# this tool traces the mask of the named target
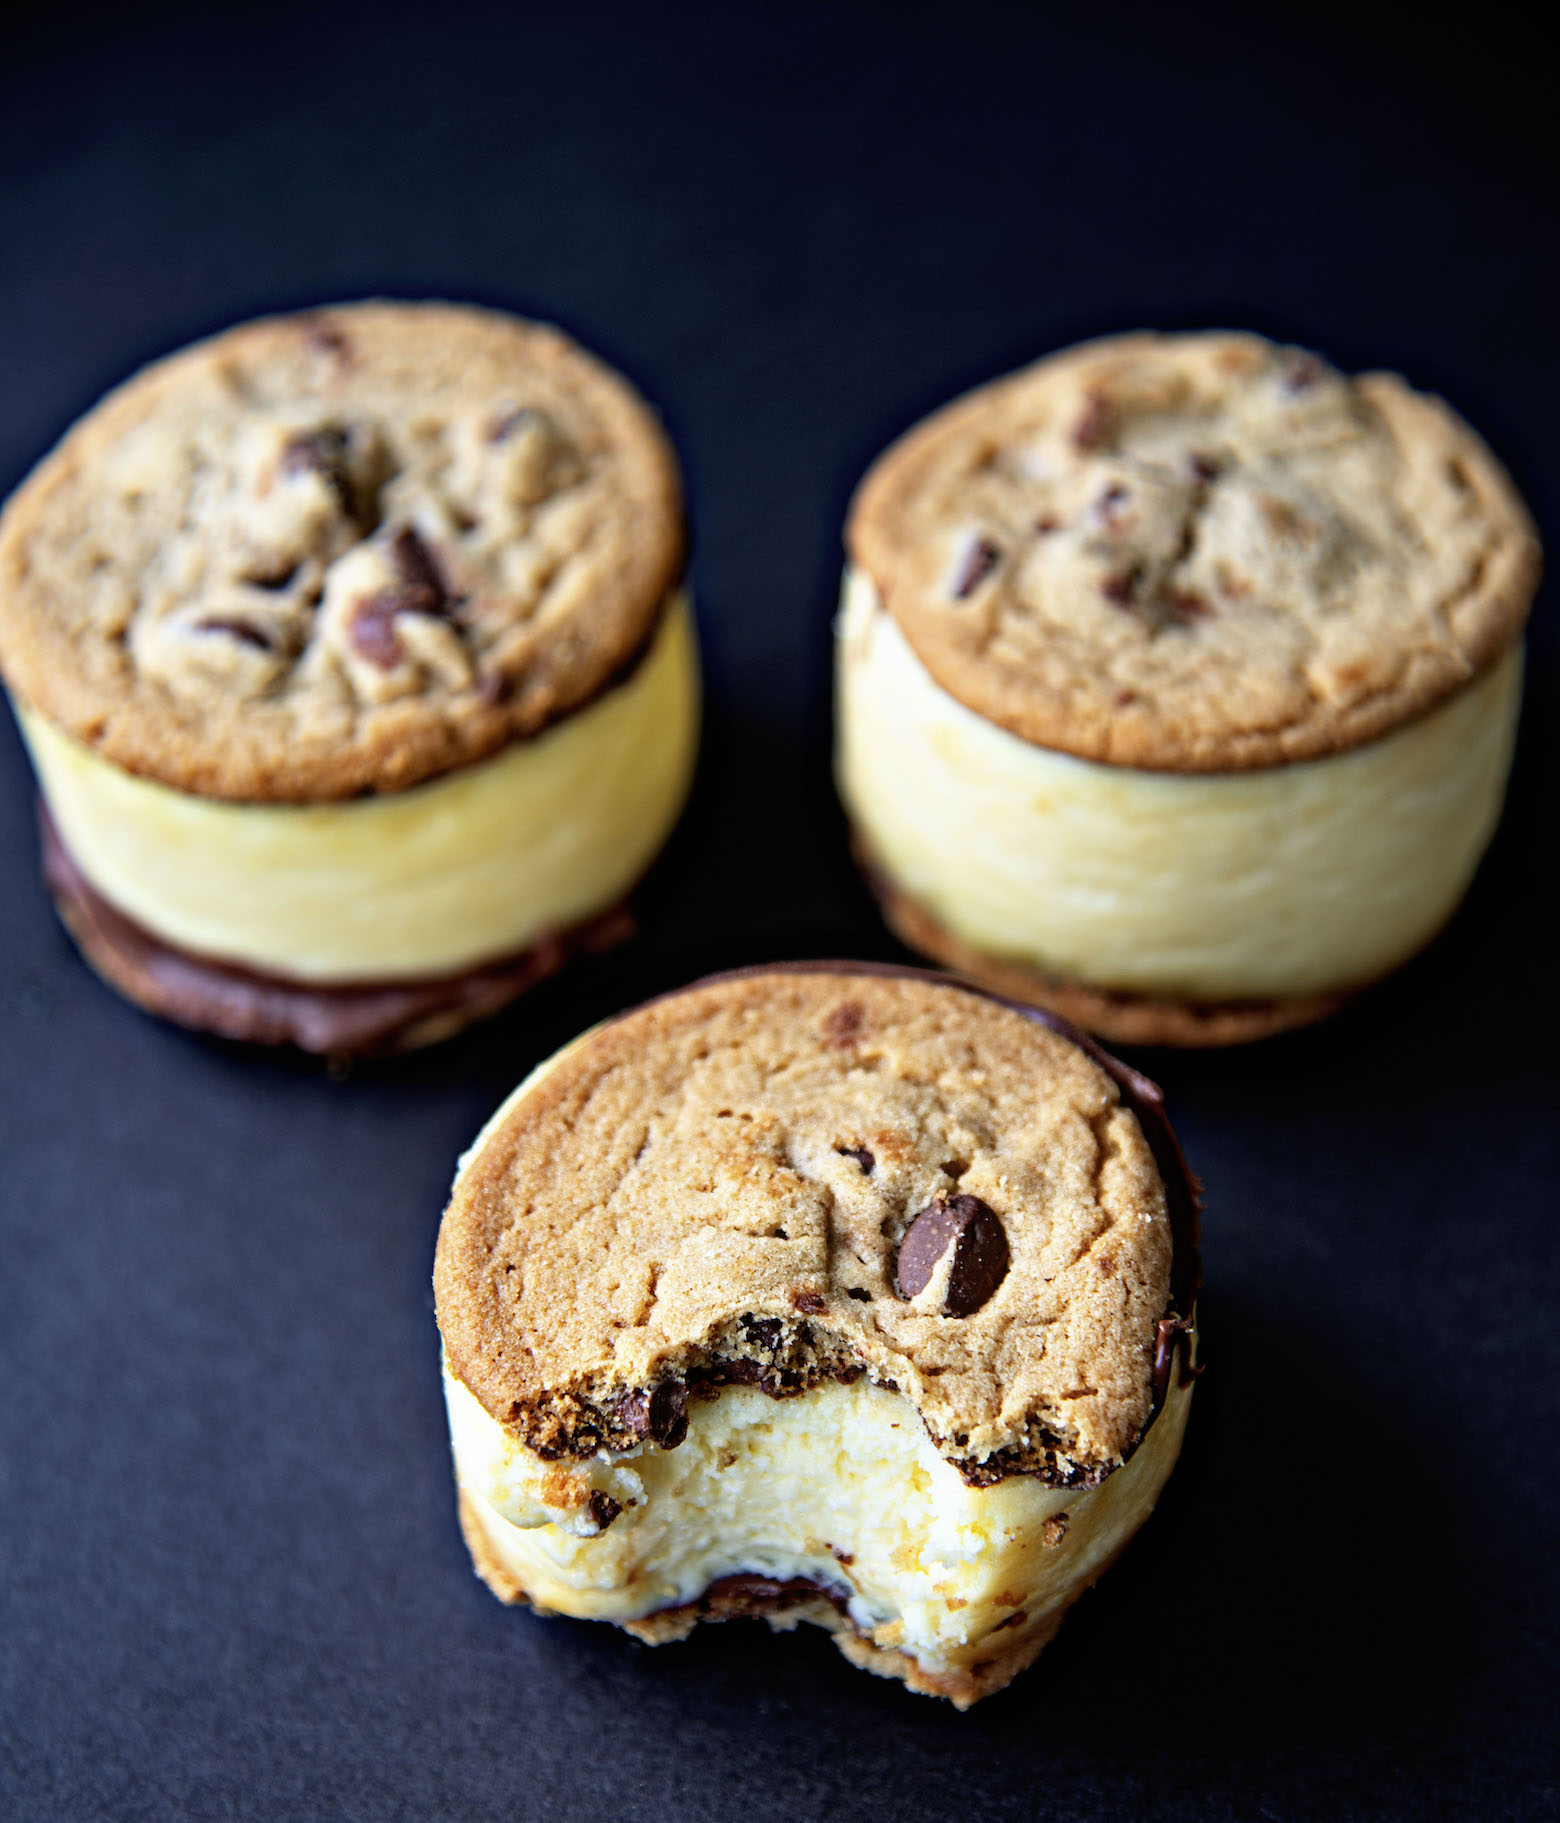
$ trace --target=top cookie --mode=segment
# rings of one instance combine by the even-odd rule
[[[913,429],[874,466],[856,497],[847,534],[850,550],[936,682],[968,707],[1026,740],[1085,758],[1154,770],[1197,772],[1249,769],[1332,754],[1381,735],[1457,691],[1519,638],[1540,567],[1536,533],[1507,476],[1478,437],[1443,404],[1385,373],[1347,379],[1312,355],[1239,333],[1143,334],[1086,343],[971,393]]]
[[[470,307],[376,302],[246,324],[150,367],[101,402],[34,471],[0,517],[0,655],[9,683],[45,716],[122,767],[194,793],[241,801],[308,802],[406,787],[535,733],[599,693],[642,650],[683,559],[677,464],[656,419],[629,385],[555,329]]]
[[[1172,1293],[1172,1213],[1153,1148],[1128,1102],[1129,1074],[1116,1078],[1081,1046],[1013,1007],[930,975],[821,964],[722,977],[650,1004],[586,1035],[511,1100],[463,1163],[439,1237],[435,1278],[439,1322],[453,1372],[490,1413],[548,1458],[630,1446],[642,1434],[676,1442],[687,1397],[735,1379],[783,1396],[825,1377],[869,1372],[911,1399],[941,1451],[976,1482],[1020,1471],[1072,1486],[1099,1478],[1129,1453],[1154,1410],[1156,1348]],[[1175,1273],[1180,1315],[1189,1315],[1190,1275],[1184,1246]]]

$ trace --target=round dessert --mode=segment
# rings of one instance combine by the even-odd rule
[[[1083,345],[974,392],[913,429],[873,467],[853,504],[838,645],[839,781],[862,861],[899,936],[939,961],[1122,1041],[1206,1044],[1256,1038],[1318,1017],[1410,957],[1435,934],[1459,903],[1499,816],[1519,706],[1522,632],[1539,571],[1537,537],[1508,477],[1475,434],[1445,406],[1386,373],[1346,378],[1312,355],[1237,333],[1123,336]]]
[[[630,927],[622,903],[677,819],[695,760],[698,668],[682,575],[684,540],[677,464],[655,417],[628,384],[555,329],[472,307],[380,301],[246,324],[150,367],[99,404],[34,471],[0,516],[0,662],[43,788],[46,873],[65,920],[100,973],[153,1011],[230,1036],[344,1053],[422,1044],[494,1008],[580,947],[612,941]]]
[[[919,971],[822,962],[718,976],[585,1033],[523,1081],[464,1157],[438,1239],[435,1286],[462,1526],[479,1574],[502,1600],[616,1623],[651,1643],[683,1637],[699,1620],[745,1615],[825,1625],[851,1661],[966,1708],[1027,1666],[1148,1515],[1175,1462],[1187,1416],[1195,1350],[1197,1192],[1166,1123],[1158,1090],[1054,1018]]]

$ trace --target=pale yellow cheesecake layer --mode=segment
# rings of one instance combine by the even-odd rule
[[[1077,759],[1024,741],[968,709],[932,680],[861,571],[847,571],[837,635],[838,781],[848,812],[876,862],[945,928],[985,953],[1102,988],[1209,1001],[1313,995],[1365,984],[1409,957],[1438,931],[1462,897],[1499,818],[1522,694],[1519,647],[1452,700],[1386,737],[1326,759],[1237,774],[1153,773]]]
[[[671,600],[649,651],[625,681],[544,733],[439,780],[394,794],[315,806],[235,804],[197,797],[124,772],[19,703],[18,714],[51,814],[81,873],[111,904],[164,941],[189,952],[308,982],[374,981],[438,976],[523,950],[548,932],[568,928],[613,905],[632,887],[667,837],[685,799],[695,761],[699,710],[697,654],[689,605],[681,593]]]
[[[1191,1396],[1175,1371],[1166,1403],[1131,1459],[1093,1490],[1059,1490],[1022,1475],[974,1489],[938,1454],[908,1399],[863,1378],[778,1400],[741,1385],[689,1404],[687,1438],[672,1451],[651,1444],[581,1463],[544,1462],[490,1415],[446,1369],[445,1382],[457,1479],[501,1568],[539,1608],[627,1624],[698,1599],[717,1579],[742,1572],[782,1580],[807,1577],[841,1594],[852,1627],[879,1647],[905,1653],[931,1674],[962,1671],[1050,1629],[1060,1611],[1098,1576],[1150,1513],[1178,1454]],[[601,1529],[588,1504],[594,1491],[622,1509]]]

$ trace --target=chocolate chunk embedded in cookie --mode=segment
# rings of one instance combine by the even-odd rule
[[[583,1036],[531,1075],[495,1116],[463,1163],[439,1237],[435,1282],[463,1523],[480,1573],[504,1599],[617,1622],[649,1640],[681,1636],[699,1619],[748,1612],[821,1621],[855,1660],[965,1706],[1020,1671],[1144,1518],[1173,1464],[1187,1413],[1195,1292],[1195,1194],[1151,1086],[1040,1016],[922,973],[823,963],[724,976],[655,1002]]]

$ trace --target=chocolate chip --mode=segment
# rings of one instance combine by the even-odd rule
[[[401,604],[398,592],[392,591],[362,600],[354,610],[349,625],[350,638],[354,647],[362,657],[382,670],[392,670],[404,659],[404,648],[394,626],[395,616]]]
[[[1132,604],[1139,576],[1139,572],[1132,570],[1122,570],[1107,575],[1100,584],[1100,590],[1106,599],[1119,606],[1128,606]]]
[[[436,558],[426,543],[412,527],[406,526],[397,531],[391,541],[389,555],[401,584],[399,591],[401,611],[438,614],[449,604],[450,596]]]
[[[265,630],[247,621],[235,617],[211,616],[196,623],[196,631],[223,634],[253,648],[264,651],[274,650],[272,639]]]
[[[859,1033],[865,1017],[863,1007],[857,1002],[845,1002],[832,1009],[823,1022],[827,1040],[831,1048],[844,1049],[853,1044]]]
[[[588,1502],[588,1510],[599,1532],[607,1529],[622,1511],[622,1504],[601,1490],[591,1490]]]
[[[864,1175],[871,1175],[875,1168],[875,1156],[867,1147],[860,1145],[850,1146],[836,1143],[834,1149],[838,1154],[854,1159]]]
[[[325,482],[343,511],[364,530],[370,529],[377,517],[376,488],[366,480],[361,490],[355,481],[349,461],[351,442],[349,434],[338,426],[326,425],[293,434],[284,443],[279,461],[280,474],[289,477],[317,474]]]
[[[1026,1617],[1023,1609],[1011,1614],[990,1630],[993,1634],[1000,1631],[1024,1624]]]
[[[1205,483],[1214,480],[1221,471],[1220,463],[1214,456],[1195,451],[1188,454],[1187,461],[1192,474],[1199,480]]]
[[[646,1414],[646,1432],[661,1448],[672,1449],[681,1444],[687,1434],[687,1392],[682,1381],[673,1379],[659,1383],[650,1394]]]
[[[955,600],[967,599],[1001,560],[1002,554],[1000,547],[981,535],[973,540],[952,585],[951,592]]]
[[[747,1335],[754,1343],[772,1350],[778,1346],[781,1337],[782,1325],[778,1318],[759,1318],[744,1316],[741,1320],[742,1326]]]
[[[847,1292],[847,1296],[855,1301],[868,1302],[872,1301],[872,1293],[864,1288],[852,1287]]]
[[[823,1297],[813,1290],[805,1289],[791,1293],[791,1302],[794,1309],[806,1314],[820,1314],[826,1310],[826,1303]]]
[[[1010,1254],[1006,1233],[998,1215],[980,1198],[963,1194],[948,1198],[938,1198],[913,1219],[901,1242],[896,1267],[896,1284],[901,1298],[913,1299],[929,1285],[939,1263],[950,1247],[955,1249],[941,1313],[966,1317],[981,1308],[993,1295],[1009,1270]]]
[[[315,473],[324,475],[334,487],[340,488],[347,443],[345,433],[337,427],[325,426],[313,430],[295,433],[283,445],[279,464],[282,474],[290,476]]]

